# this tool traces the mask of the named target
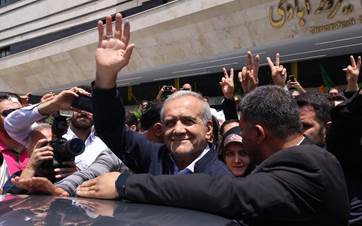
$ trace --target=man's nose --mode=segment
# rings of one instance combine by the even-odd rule
[[[177,133],[184,133],[185,131],[185,127],[181,121],[179,120],[178,120],[175,125],[174,128],[174,132]]]

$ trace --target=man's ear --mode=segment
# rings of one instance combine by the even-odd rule
[[[163,127],[161,123],[158,122],[153,125],[154,134],[159,137],[162,137],[163,135]]]
[[[262,126],[257,124],[255,125],[256,137],[256,142],[259,143],[260,143],[265,140],[267,135],[267,130]]]
[[[132,125],[129,127],[129,131],[130,130],[134,132],[138,131],[137,130],[137,126],[136,125]]]
[[[207,127],[206,138],[208,140],[213,137],[213,123],[211,120],[207,122],[206,127]]]

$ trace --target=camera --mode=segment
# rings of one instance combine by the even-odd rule
[[[41,164],[38,173],[37,171],[38,176],[43,176],[47,177],[50,181],[55,182],[58,180],[55,178],[54,169],[64,167],[63,162],[70,161],[74,161],[75,157],[83,153],[85,148],[85,145],[82,139],[74,138],[70,140],[66,140],[66,139],[62,137],[68,130],[68,122],[67,117],[62,115],[58,111],[54,116],[52,127],[53,139],[48,143],[53,149],[53,159],[46,161]]]
[[[169,85],[167,86],[165,86],[163,94],[165,98],[166,96],[166,98],[173,93],[173,86]]]
[[[71,105],[73,107],[79,109],[84,110],[88,112],[93,113],[93,104],[91,98],[91,97],[84,95],[79,95],[79,97],[74,99]]]

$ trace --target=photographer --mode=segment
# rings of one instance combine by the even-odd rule
[[[159,91],[157,95],[155,100],[159,102],[161,102],[165,99],[170,95],[177,91],[177,90],[174,86],[170,85],[163,85],[163,86]]]
[[[83,89],[76,87],[70,89],[62,91],[62,92],[56,95],[48,101],[43,102],[37,105],[33,105],[17,110],[8,116],[5,121],[5,127],[11,137],[12,137],[20,143],[28,147],[30,146],[31,139],[30,134],[34,123],[60,110],[73,110],[73,115],[70,120],[70,126],[64,131],[66,132],[63,136],[66,140],[70,140],[76,138],[83,140],[85,144],[85,151],[80,155],[76,156],[75,161],[76,166],[80,169],[86,169],[91,164],[92,164],[99,154],[104,150],[108,149],[106,145],[97,137],[95,136],[93,128],[93,117],[92,113],[73,108],[72,103],[81,96],[89,96],[90,94]]]

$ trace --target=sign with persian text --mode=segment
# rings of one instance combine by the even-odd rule
[[[362,24],[362,0],[280,0],[277,4],[270,6],[268,10],[268,17],[270,25],[274,28],[281,28],[294,21],[299,27],[306,28],[312,33],[317,33],[345,28],[357,24]]]

